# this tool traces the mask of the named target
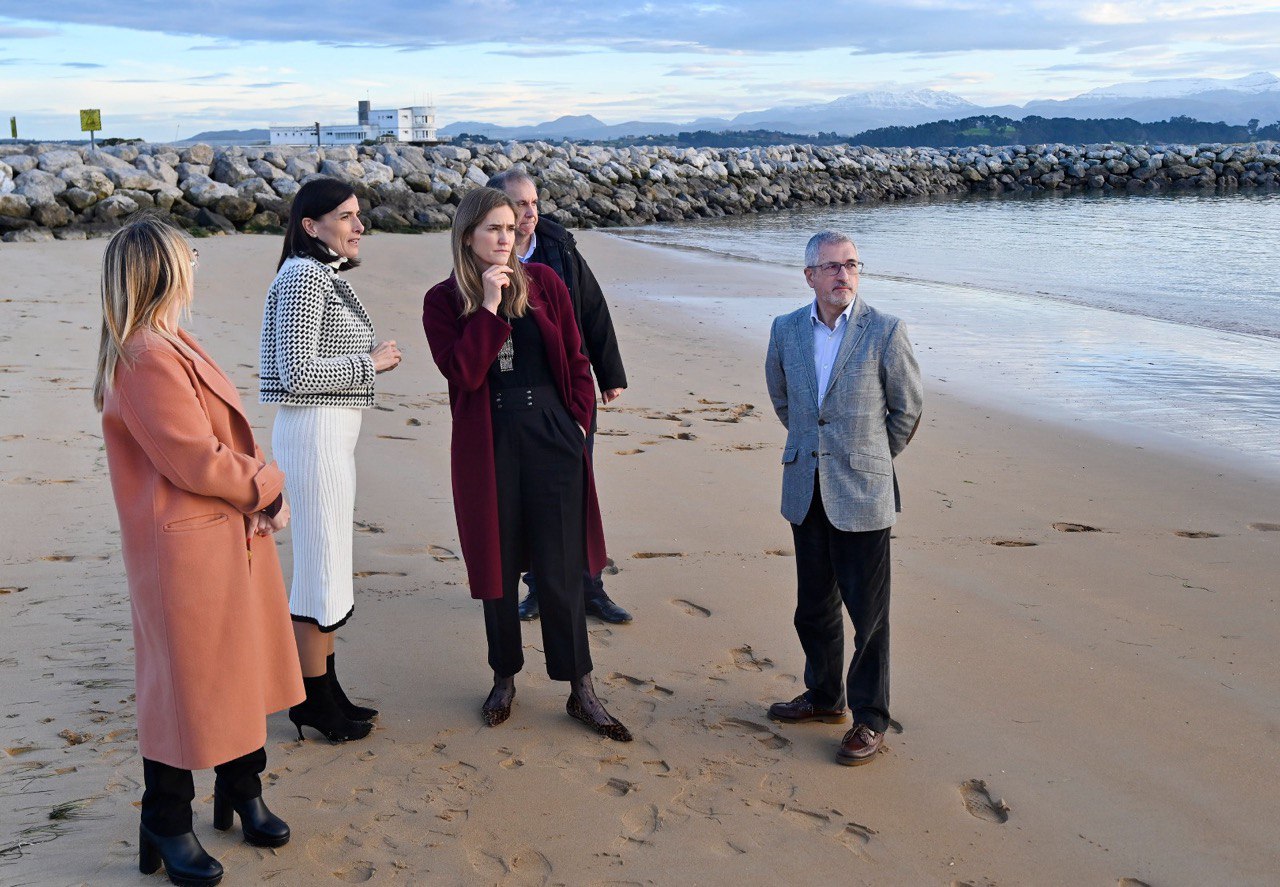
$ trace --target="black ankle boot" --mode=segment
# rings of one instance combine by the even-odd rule
[[[629,730],[608,712],[595,694],[591,674],[589,673],[571,682],[571,693],[566,705],[566,711],[570,716],[583,723],[605,738],[620,742],[631,742],[633,738]]]
[[[234,814],[239,814],[244,838],[249,844],[260,847],[279,847],[288,843],[291,835],[287,824],[269,810],[260,796],[236,801],[227,792],[219,791],[215,786],[213,822],[215,829],[222,831],[230,830],[234,823]]]
[[[309,726],[317,730],[332,742],[342,742],[364,738],[372,729],[372,723],[365,721],[353,721],[344,716],[333,696],[330,682],[327,674],[314,677],[303,677],[307,697],[304,702],[289,709],[288,717],[297,729],[299,741],[303,739],[302,726]]]
[[[335,669],[335,654],[329,654],[327,658],[327,676],[330,681],[332,693],[342,712],[347,718],[357,721],[369,721],[378,716],[378,710],[370,707],[360,706],[350,701],[338,680]]]
[[[153,874],[163,865],[171,883],[180,887],[211,887],[220,883],[225,872],[217,860],[207,854],[193,833],[189,831],[179,835],[166,837],[154,834],[144,825],[140,825],[139,850],[139,871],[143,874]]]

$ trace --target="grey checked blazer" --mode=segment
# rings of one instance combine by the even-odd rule
[[[810,304],[774,320],[766,360],[766,382],[775,411],[788,432],[783,457],[782,515],[791,523],[802,524],[809,510],[814,488],[814,472],[818,471],[823,506],[832,525],[843,531],[871,531],[893,526],[899,506],[892,459],[904,449],[916,427],[922,411],[923,391],[918,367],[904,326],[898,319],[869,307],[858,295],[833,366],[826,395],[819,411]]]

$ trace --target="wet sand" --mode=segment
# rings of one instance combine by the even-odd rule
[[[227,883],[710,884],[818,881],[864,884],[1120,883],[1270,883],[1280,859],[1273,835],[1280,808],[1270,777],[1280,745],[1280,686],[1272,653],[1279,631],[1280,483],[1213,453],[1180,454],[1096,436],[1042,415],[1020,415],[953,394],[921,355],[928,391],[922,430],[898,463],[905,508],[895,531],[893,716],[901,725],[873,766],[843,769],[833,756],[844,727],[769,723],[766,704],[800,693],[802,660],[791,624],[794,569],[789,528],[778,514],[782,429],[769,409],[761,372],[768,327],[681,307],[681,300],[724,292],[807,299],[796,271],[647,247],[588,231],[579,240],[609,295],[632,386],[601,418],[595,456],[610,553],[619,568],[605,586],[637,619],[627,627],[590,623],[598,689],[638,739],[625,746],[599,739],[564,714],[565,688],[546,679],[537,624],[526,625],[527,662],[510,722],[485,729],[477,713],[488,686],[480,608],[467,594],[449,496],[447,399],[418,324],[422,291],[448,273],[446,237],[378,235],[364,241],[365,266],[349,276],[384,336],[399,340],[406,362],[382,382],[362,430],[356,542],[357,611],[337,642],[348,691],[382,709],[377,730],[363,743],[299,742],[283,714],[270,719],[267,802],[293,825],[293,843],[273,852],[211,829],[212,773],[197,775],[196,833],[228,869]],[[5,245],[1,252],[0,477],[4,492],[0,656],[0,882],[11,884],[164,883],[136,874],[140,760],[136,751],[128,604],[98,420],[89,400],[96,341],[97,242]],[[276,237],[203,239],[194,332],[239,385],[264,447],[273,411],[256,404],[257,341],[262,299],[280,247]]]

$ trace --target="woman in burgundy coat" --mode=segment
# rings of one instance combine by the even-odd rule
[[[489,661],[495,682],[481,710],[486,723],[493,727],[508,719],[515,691],[514,676],[524,666],[517,603],[520,572],[532,567],[539,577],[542,600],[542,629],[549,677],[571,683],[567,712],[610,740],[631,741],[630,731],[608,713],[595,694],[580,584],[583,567],[597,573],[605,563],[603,532],[585,440],[594,407],[594,387],[567,291],[553,270],[533,262],[522,266],[514,255],[516,209],[504,192],[485,187],[469,193],[459,204],[452,230],[453,275],[430,289],[424,298],[423,325],[434,359],[448,382],[453,420],[451,462],[455,512],[472,594],[483,601]]]

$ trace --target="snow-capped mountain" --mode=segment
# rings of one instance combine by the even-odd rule
[[[1280,90],[1280,78],[1266,72],[1259,72],[1236,79],[1228,80],[1208,78],[1179,78],[1116,84],[1091,90],[1080,95],[1076,99],[1176,98],[1192,96],[1212,91],[1227,90],[1251,94]]]

